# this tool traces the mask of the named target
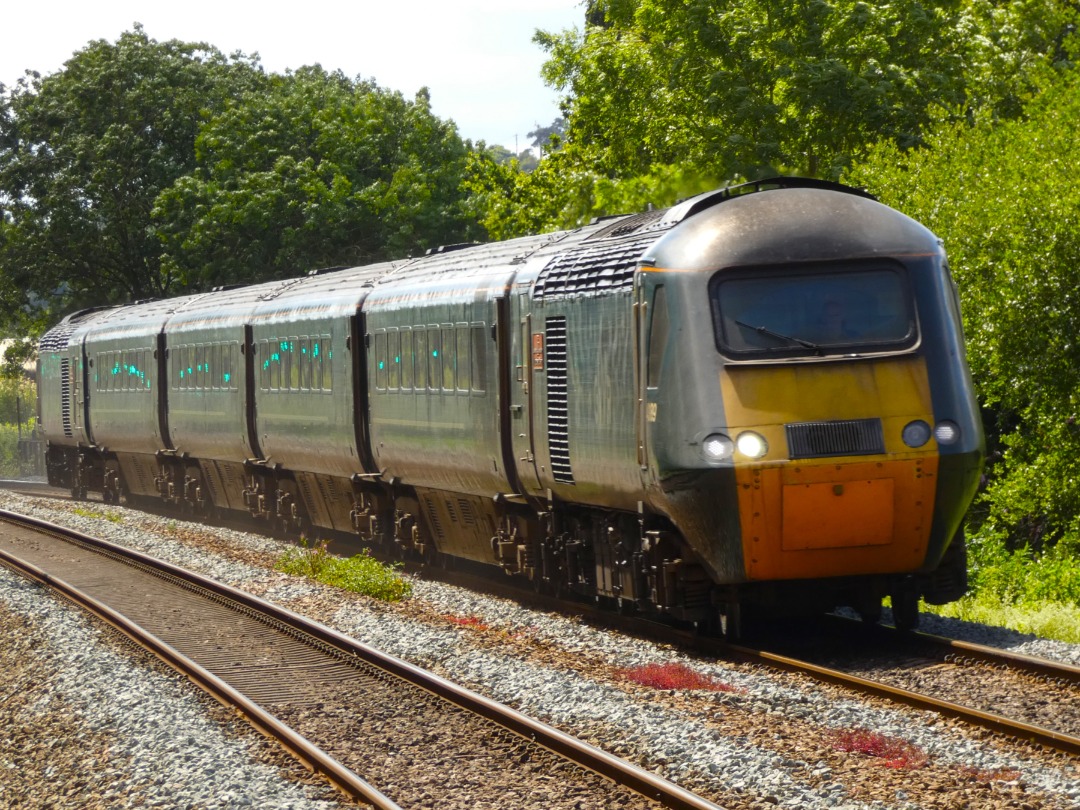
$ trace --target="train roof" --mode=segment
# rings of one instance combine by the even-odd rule
[[[642,264],[693,270],[704,262],[712,267],[812,259],[844,250],[848,253],[930,249],[936,239],[925,228],[859,190],[826,181],[801,178],[771,178],[703,193],[665,209],[599,220],[581,228],[485,244],[446,246],[421,256],[363,266],[317,271],[298,277],[174,298],[71,314],[42,338],[41,350],[58,350],[89,335],[95,339],[158,334],[168,325],[170,332],[233,327],[298,318],[325,318],[351,314],[370,296],[376,302],[403,301],[454,290],[503,289],[510,283],[530,287],[538,299],[600,295],[631,288],[635,272]],[[767,192],[777,189],[787,189],[790,193],[777,196]]]

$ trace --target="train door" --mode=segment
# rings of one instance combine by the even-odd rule
[[[69,345],[61,360],[61,411],[64,436],[90,441],[86,421],[87,410],[86,371],[83,358],[82,341]]]
[[[258,382],[258,371],[265,358],[257,357],[257,350],[253,335],[253,327],[249,324],[244,326],[244,338],[243,351],[245,368],[243,378],[243,396],[244,422],[246,426],[246,442],[255,459],[263,458],[258,437],[258,422],[256,406],[256,389]]]
[[[668,343],[670,325],[666,289],[663,284],[655,284],[647,274],[639,274],[635,290],[634,315],[635,419],[638,462],[646,485],[655,477],[655,468],[650,465],[651,435],[658,416],[660,376],[664,354]]]
[[[512,336],[510,396],[509,401],[511,444],[520,481],[526,492],[535,493],[541,489],[536,462],[535,429],[535,404],[536,388],[534,381],[536,373],[543,369],[543,332],[534,334],[531,305],[527,291],[512,296],[510,325]]]

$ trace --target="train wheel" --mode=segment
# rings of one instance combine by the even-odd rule
[[[725,610],[720,616],[720,631],[725,640],[733,642],[741,640],[744,634],[743,620],[741,604],[736,601],[727,604]]]
[[[891,594],[892,610],[895,629],[905,632],[913,631],[918,627],[920,615],[919,610],[919,595],[913,586],[902,586]]]
[[[873,594],[861,598],[855,608],[858,613],[863,624],[869,626],[877,625],[881,620],[883,609],[882,600],[880,595]]]

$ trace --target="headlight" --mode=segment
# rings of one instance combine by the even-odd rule
[[[922,420],[916,420],[907,424],[902,431],[902,439],[906,445],[913,448],[917,448],[925,445],[930,438],[931,434],[931,430],[928,424]]]
[[[943,420],[936,425],[934,429],[934,435],[937,441],[941,445],[951,445],[957,442],[960,438],[960,427],[954,422],[947,420]]]
[[[729,437],[723,434],[715,433],[708,436],[703,440],[701,446],[704,457],[709,461],[719,462],[730,459],[734,451],[734,444]]]
[[[747,431],[740,434],[737,438],[736,445],[740,453],[753,459],[759,459],[766,455],[768,451],[768,446],[766,440],[758,434],[751,431]]]

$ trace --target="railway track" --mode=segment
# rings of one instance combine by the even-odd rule
[[[918,633],[902,634],[883,627],[869,628],[843,621],[831,629],[815,624],[799,644],[770,639],[768,648],[729,644],[718,639],[631,616],[623,616],[585,603],[570,609],[585,620],[664,643],[676,643],[686,651],[727,660],[749,663],[787,672],[800,673],[821,682],[958,719],[967,724],[1074,756],[1080,754],[1080,668],[975,644]],[[427,577],[506,597],[537,608],[566,613],[568,603],[482,577],[427,567],[417,568]],[[992,684],[992,688],[971,689],[972,672],[985,672],[989,667],[994,677],[977,679],[980,684]],[[1007,714],[997,708],[1007,706]]]
[[[873,661],[873,651],[864,647],[857,658],[849,652],[842,657],[816,655],[795,657],[770,650],[731,645],[726,655],[790,672],[804,673],[821,681],[952,718],[1052,750],[1080,757],[1080,735],[1076,710],[1080,702],[1080,671],[1075,667],[1008,653],[987,647],[922,634],[912,637],[882,629],[881,634],[895,645],[885,661]],[[972,668],[992,667],[991,678],[972,679]],[[1003,704],[1010,709],[1008,714],[986,708]]]
[[[762,647],[731,643],[718,638],[632,616],[626,616],[583,603],[573,609],[587,621],[662,643],[674,643],[687,652],[799,674],[826,683],[914,708],[930,711],[1003,735],[1074,756],[1080,755],[1080,668],[987,646],[920,633],[901,633],[884,626],[870,628],[849,620],[826,616],[824,621],[800,624],[803,635],[797,644],[770,636]],[[549,611],[567,611],[567,603],[456,572],[428,572],[429,576],[474,589],[483,589]],[[990,670],[994,677],[978,679],[979,688],[972,688],[971,670]],[[990,707],[1010,706],[1010,715]]]
[[[446,783],[449,801],[490,800],[494,806],[527,806],[530,794],[536,807],[573,807],[591,795],[606,800],[618,795],[621,808],[669,807],[702,810],[718,806],[656,776],[486,698],[252,596],[146,556],[44,521],[0,511],[0,561],[49,587],[109,622],[281,743],[311,769],[320,772],[345,794],[382,809],[418,804],[413,786],[421,781],[428,797],[434,784]]]

